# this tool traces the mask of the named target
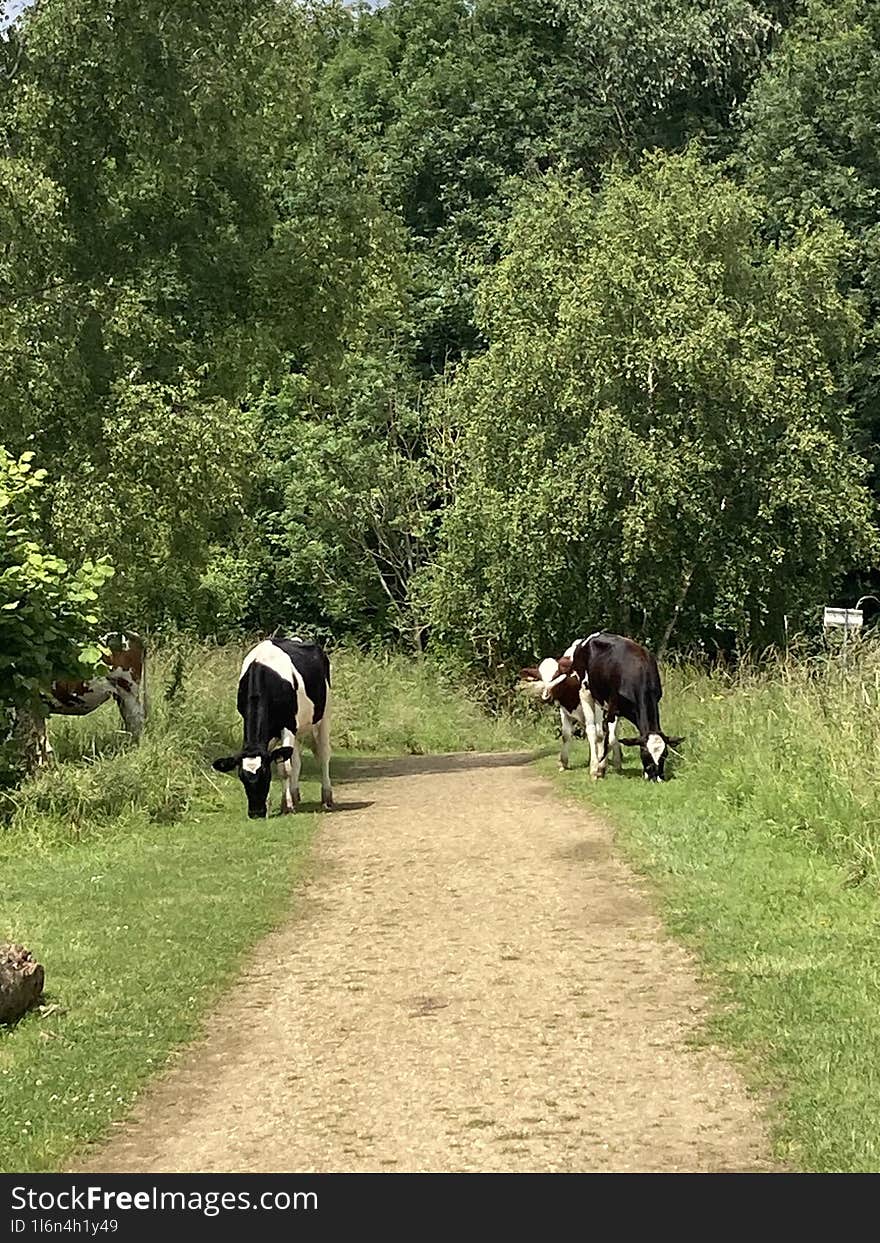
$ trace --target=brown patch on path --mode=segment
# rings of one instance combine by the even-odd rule
[[[205,1036],[138,1102],[133,1119],[83,1167],[91,1171],[735,1171],[769,1169],[767,1134],[736,1070],[718,1050],[688,1047],[706,1006],[688,954],[666,935],[636,879],[613,850],[610,829],[584,810],[554,798],[550,785],[517,756],[469,756],[364,762],[349,768],[342,794],[356,809],[323,818],[315,847],[316,866],[292,920],[262,943],[238,986],[207,1021]],[[260,828],[242,822],[257,846]]]

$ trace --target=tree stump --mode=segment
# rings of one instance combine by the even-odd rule
[[[36,1003],[42,995],[44,983],[44,967],[35,961],[32,954],[22,945],[5,943],[0,945],[0,1024],[14,1022]]]

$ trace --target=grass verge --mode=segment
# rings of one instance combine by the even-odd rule
[[[871,678],[814,670],[745,671],[732,680],[679,669],[666,679],[664,725],[690,735],[671,781],[659,787],[641,781],[637,758],[625,759],[625,775],[593,784],[582,767],[557,777],[561,788],[586,801],[618,828],[617,840],[638,869],[655,884],[668,928],[695,951],[719,999],[704,1036],[735,1051],[751,1083],[770,1101],[777,1156],[792,1167],[809,1171],[875,1171],[880,1169],[880,925],[875,858],[877,740]]]
[[[46,1004],[11,1028],[0,1028],[0,1170],[30,1172],[55,1169],[86,1142],[101,1135],[112,1120],[125,1114],[146,1078],[165,1063],[170,1051],[197,1033],[201,1014],[239,967],[244,953],[288,908],[291,890],[301,869],[317,816],[271,817],[255,831],[241,815],[237,790],[230,790],[228,810],[193,817],[173,829],[157,825],[129,836],[93,841],[5,864],[1,930],[36,948],[47,969]]]

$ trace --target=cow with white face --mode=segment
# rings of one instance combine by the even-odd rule
[[[239,753],[213,761],[216,772],[237,772],[246,793],[249,818],[266,818],[273,763],[283,782],[281,814],[293,812],[300,800],[299,781],[301,762],[298,741],[308,741],[321,766],[321,801],[325,811],[333,808],[333,794],[330,778],[330,662],[320,646],[293,638],[276,638],[262,641],[245,656],[240,675],[236,705],[243,720],[243,746]]]
[[[568,752],[573,723],[577,721],[585,728],[591,752],[590,772],[595,779],[605,775],[609,748],[619,772],[622,766],[621,746],[639,746],[645,779],[657,782],[664,781],[665,763],[669,748],[677,745],[684,739],[665,735],[660,726],[659,710],[662,688],[656,659],[647,649],[629,638],[601,631],[573,643],[560,659],[548,658],[535,668],[520,671],[524,687],[559,706],[562,719],[563,741],[560,763],[562,768],[568,768]],[[617,738],[619,717],[629,720],[639,732],[636,738]]]
[[[580,681],[572,672],[570,660],[566,655],[560,658],[545,658],[538,666],[520,670],[521,688],[540,697],[542,701],[555,703],[559,710],[562,738],[560,757],[560,770],[568,770],[570,747],[575,725],[579,725],[589,736],[592,730],[594,738],[597,731],[604,736],[604,719],[600,708],[598,722],[594,706],[589,706],[586,710],[580,694]]]

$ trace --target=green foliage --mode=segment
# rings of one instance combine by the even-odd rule
[[[271,542],[264,554],[264,611],[274,602],[275,615],[328,629],[338,637],[347,634],[396,639],[421,646],[416,621],[410,608],[409,583],[430,552],[434,519],[430,509],[434,481],[424,454],[418,409],[407,401],[407,377],[392,353],[349,355],[338,383],[331,387],[297,376],[259,402],[263,441],[271,472],[269,487],[277,500],[262,524]]]
[[[172,386],[118,380],[114,383],[101,412],[99,438],[91,454],[54,490],[51,520],[55,544],[72,555],[82,547],[100,547],[126,571],[105,597],[105,612],[118,624],[130,624],[134,614],[143,628],[170,618],[185,619],[211,555],[213,541],[239,518],[255,462],[255,442],[249,419],[224,398],[201,396],[196,383],[184,380]]]
[[[774,26],[766,7],[741,0],[649,0],[593,0],[586,4],[540,0],[393,0],[338,31],[338,51],[328,58],[322,95],[338,112],[341,124],[356,133],[365,157],[382,168],[387,204],[400,213],[412,236],[416,269],[418,359],[426,370],[442,371],[447,359],[479,344],[472,304],[475,265],[490,258],[497,229],[505,219],[523,176],[570,161],[595,181],[610,157],[635,161],[643,150],[656,146],[676,148],[696,134],[711,139],[722,151],[732,144],[729,113],[757,71]]]
[[[848,568],[863,573],[873,549],[859,457],[845,461],[836,500],[829,483],[850,446],[874,462],[877,328],[874,116],[878,22],[870,5],[738,0],[552,0],[397,0],[372,11],[325,3],[42,0],[0,44],[0,397],[9,452],[34,452],[54,482],[40,494],[37,538],[72,564],[109,556],[117,570],[101,621],[229,637],[244,627],[292,626],[421,649],[433,624],[443,645],[467,631],[462,651],[488,669],[581,625],[583,617],[681,643],[775,639],[786,616],[794,629]],[[679,152],[696,139],[703,157],[659,165],[654,151]],[[548,592],[539,579],[575,576],[574,596]]]
[[[0,259],[0,322],[8,348],[0,353],[0,394],[6,402],[11,450],[35,449],[59,483],[45,495],[42,518],[53,543],[72,558],[111,553],[119,575],[107,605],[115,622],[147,626],[203,619],[212,592],[198,589],[214,551],[237,543],[248,490],[258,490],[249,397],[290,370],[331,380],[349,338],[388,301],[383,272],[395,265],[384,216],[368,186],[357,180],[346,144],[311,105],[317,33],[305,11],[266,0],[205,6],[124,0],[49,0],[28,13],[19,36],[24,53],[0,114],[0,132],[9,156],[0,161],[0,225],[8,242]]]
[[[880,153],[876,140],[880,101],[880,10],[869,0],[847,0],[843,3],[809,0],[804,15],[793,23],[768,62],[745,107],[741,165],[745,177],[762,192],[770,205],[772,226],[776,232],[790,230],[819,206],[843,223],[854,241],[849,279],[866,303],[867,323],[864,338],[849,377],[855,413],[876,472],[880,437],[880,335],[880,229],[877,206],[880,193]]]
[[[39,691],[46,689],[56,675],[88,676],[103,655],[94,642],[95,611],[100,589],[113,572],[106,560],[87,561],[75,570],[45,546],[39,537],[36,513],[36,495],[47,479],[45,470],[32,468],[33,453],[16,459],[0,446],[0,728],[4,737],[8,736],[16,710],[38,708]],[[13,758],[4,749],[0,753],[0,770]]]
[[[689,644],[721,626],[745,642],[764,643],[781,635],[785,614],[801,619],[843,569],[873,548],[871,509],[835,382],[859,324],[855,307],[838,292],[838,268],[846,246],[840,229],[817,219],[787,243],[767,247],[758,230],[760,203],[692,155],[648,158],[640,174],[612,173],[597,197],[567,179],[552,179],[524,201],[510,228],[506,254],[481,286],[480,320],[490,348],[461,371],[446,393],[440,419],[449,423],[458,489],[443,521],[441,555],[422,583],[438,636],[488,665],[507,654],[552,650],[573,633],[603,625],[639,633],[663,647],[672,635]]]

